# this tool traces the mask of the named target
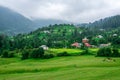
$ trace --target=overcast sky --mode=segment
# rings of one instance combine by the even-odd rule
[[[31,18],[32,19],[38,19],[36,18],[45,19],[49,19],[66,20],[72,22],[79,23],[92,22],[99,19],[106,17],[115,15],[120,14],[120,0],[0,0],[0,5],[11,8],[12,9],[22,14],[27,17]]]

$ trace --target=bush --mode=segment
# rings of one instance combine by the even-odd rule
[[[55,56],[52,54],[46,54],[42,57],[45,59],[53,58]]]
[[[97,53],[97,56],[104,56],[105,53],[103,52],[105,52],[105,48],[100,48]]]
[[[63,53],[58,53],[57,55],[58,57],[65,56],[72,56],[66,52],[61,52]]]
[[[13,52],[9,52],[8,55],[9,58],[15,57],[15,53]]]
[[[9,53],[8,50],[4,50],[1,55],[2,58],[8,58],[9,57]]]
[[[22,52],[22,57],[21,58],[22,60],[30,58],[29,57],[29,52],[25,50]]]
[[[112,53],[111,48],[107,47],[103,47],[105,48],[100,48],[97,53],[97,56],[106,57],[110,57]]]
[[[34,49],[31,53],[30,57],[33,58],[42,58],[44,54],[44,52],[43,48],[37,48],[39,49]]]
[[[100,48],[97,53],[97,56],[106,57],[120,57],[120,54],[118,49],[116,48],[112,48],[114,49],[107,47],[105,48]]]
[[[1,55],[2,58],[11,58],[15,56],[14,53],[15,52],[11,52],[7,50],[4,50]]]
[[[36,48],[35,50],[31,51],[30,58],[38,58],[39,53],[38,55]]]
[[[120,54],[118,49],[117,48],[113,48],[112,51],[112,55],[110,56],[115,57],[120,57]]]
[[[1,48],[0,50],[0,56],[1,56],[3,51],[2,50]]]
[[[108,48],[105,48],[104,54],[106,57],[110,57],[112,53],[112,52],[111,48],[107,47]]]

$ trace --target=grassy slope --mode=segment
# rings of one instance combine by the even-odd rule
[[[50,59],[40,60],[34,60],[32,59],[21,61],[18,59],[13,58],[9,59],[1,59],[0,57],[0,80],[119,80],[120,68],[120,60],[119,58],[115,58],[116,60],[116,62],[111,62],[113,61],[107,62],[107,61],[105,62],[101,61],[105,58],[101,58],[92,56],[72,56],[70,57],[58,57]]]

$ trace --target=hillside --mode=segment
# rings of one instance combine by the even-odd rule
[[[15,34],[28,32],[34,30],[35,30],[34,27],[35,25],[32,21],[18,13],[7,8],[0,6],[0,32],[2,32],[10,34]]]
[[[39,28],[38,30],[34,31],[29,34],[25,35],[19,35],[14,38],[20,38],[20,40],[28,41],[27,42],[27,44],[29,44],[33,47],[40,47],[38,46],[45,44],[43,45],[47,45],[53,47],[66,47],[70,45],[72,45],[70,44],[76,40],[72,39],[72,37],[74,37],[76,33],[75,30],[79,30],[80,33],[81,29],[80,28],[76,28],[74,25],[66,24],[61,24],[59,25],[51,25],[48,27]],[[22,44],[22,43],[24,44],[22,41],[21,46]],[[71,39],[73,40],[70,40]]]
[[[61,48],[65,47],[69,48],[73,47],[70,45],[73,44],[75,42],[82,43],[82,39],[86,37],[89,39],[89,43],[92,45],[99,46],[100,44],[104,44],[111,43],[113,45],[118,45],[119,47],[120,41],[120,31],[119,33],[120,28],[111,29],[107,30],[95,29],[97,28],[93,29],[84,27],[77,27],[73,25],[67,24],[62,24],[58,25],[51,25],[47,27],[40,28],[35,31],[32,32],[28,34],[25,34],[21,35],[21,34],[14,37],[15,43],[15,44],[19,44],[20,45],[15,47],[19,48],[23,48],[25,47],[32,48],[36,48],[40,46],[41,45],[46,45],[52,48]]]
[[[74,48],[70,45],[76,42],[81,43],[79,44],[83,44],[82,41],[82,39],[86,37],[87,38],[89,39],[89,44],[99,47],[101,43],[102,44],[106,44],[110,43],[112,45],[110,46],[115,46],[120,47],[120,34],[119,30],[120,32],[120,28],[119,26],[115,28],[109,27],[105,29],[94,27],[79,27],[72,24],[56,24],[54,25],[48,25],[50,26],[40,28],[27,34],[20,34],[16,36],[12,37],[8,37],[9,39],[5,39],[3,38],[7,38],[3,36],[5,35],[0,35],[1,41],[0,41],[4,48],[6,44],[6,47],[11,46],[10,48],[14,49],[19,48],[17,49],[30,48],[37,48],[42,45],[46,45],[51,48]],[[3,40],[6,40],[8,41],[8,42],[4,41],[3,43]],[[11,40],[9,41],[8,40]]]

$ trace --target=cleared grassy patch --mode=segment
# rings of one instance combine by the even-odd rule
[[[60,49],[49,49],[49,51],[55,54],[62,53],[62,52],[66,52],[70,54],[79,54],[84,50],[78,49],[69,49],[64,48]]]

